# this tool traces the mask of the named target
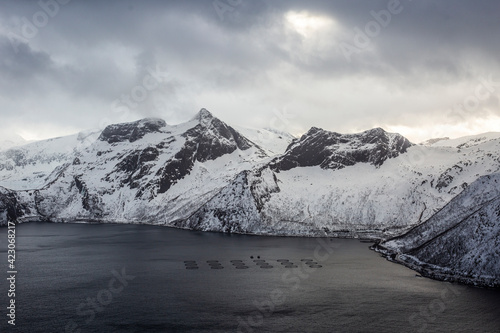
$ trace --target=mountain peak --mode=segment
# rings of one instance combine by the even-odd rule
[[[311,135],[317,132],[325,131],[323,129],[316,127],[312,126],[314,127],[312,127],[307,131],[305,135]]]
[[[273,170],[288,170],[292,168],[299,167],[319,166],[324,169],[338,169],[353,165],[357,163],[369,163],[379,167],[386,159],[396,157],[401,154],[406,152],[406,149],[412,145],[407,139],[398,134],[391,134],[380,128],[375,128],[356,134],[341,134],[324,130],[316,127],[313,127],[298,140],[294,141],[287,149],[284,155],[280,156],[271,163]]]
[[[148,118],[144,118],[137,121],[135,122],[140,126],[148,126],[152,125],[155,126],[162,127],[166,126],[166,122],[162,119],[160,118],[150,117]]]
[[[194,121],[198,121],[201,123],[209,122],[210,121],[214,118],[215,118],[211,112],[204,108],[203,108],[191,119]]]
[[[304,134],[302,136],[300,139],[301,140],[309,138],[320,135],[326,135],[341,136],[342,134],[335,132],[328,131],[322,128],[317,127],[313,126]]]
[[[370,134],[380,135],[388,133],[382,128],[380,127],[376,127],[371,129],[370,129],[363,132],[363,133]]]
[[[126,141],[133,142],[141,138],[148,133],[155,132],[161,132],[161,128],[166,126],[166,122],[164,120],[157,118],[146,118],[132,122],[117,124],[108,125],[102,132],[98,139],[98,140],[105,141],[109,143],[113,143]]]

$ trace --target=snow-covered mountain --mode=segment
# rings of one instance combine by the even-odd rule
[[[382,253],[392,260],[400,262],[420,271],[427,276],[453,281],[458,281],[475,284],[500,287],[500,173],[481,177],[469,186],[432,217],[403,235],[378,244],[375,249]]]
[[[3,150],[10,149],[10,148],[26,144],[29,142],[24,139],[24,138],[16,134],[10,133],[0,133],[0,151]]]
[[[88,131],[64,137],[59,137],[17,146],[0,151],[0,185],[13,190],[37,189],[49,182],[52,172],[58,167],[66,163],[72,162],[74,158],[80,155],[81,150],[88,146],[96,140],[100,133],[99,131]]]
[[[0,176],[0,225],[11,219],[20,222],[40,219],[57,222],[81,220],[123,223],[147,223],[199,230],[274,235],[361,237],[376,239],[385,239],[413,231],[415,227],[441,223],[440,212],[457,200],[473,203],[474,207],[488,204],[490,198],[479,191],[484,176],[500,173],[500,134],[494,133],[454,140],[439,140],[422,145],[414,145],[401,135],[389,133],[377,128],[354,134],[340,134],[313,127],[300,138],[269,130],[234,129],[203,108],[194,118],[184,124],[168,125],[163,120],[149,118],[129,123],[110,125],[99,133],[88,133],[82,145],[80,136],[56,139],[0,152]],[[447,215],[450,225],[463,218],[457,209]],[[484,206],[484,212],[490,221],[496,207]],[[474,232],[475,220],[471,220],[464,232]],[[420,239],[416,239],[408,251],[421,246]],[[441,243],[435,242],[426,251],[438,250]],[[59,149],[67,140],[77,143],[62,146],[70,148]],[[414,255],[424,262],[427,254]],[[484,238],[472,238],[471,249],[475,243]],[[486,189],[494,183],[488,183],[483,193],[495,193]],[[476,272],[482,277],[489,272],[481,270]]]
[[[52,173],[48,183],[38,189],[16,192],[16,196],[29,210],[20,215],[18,220],[44,219],[55,221],[68,221],[80,219],[130,223],[152,222],[158,224],[168,224],[174,220],[184,218],[194,209],[209,199],[241,171],[248,169],[269,158],[264,150],[215,117],[203,108],[190,122],[174,126],[167,125],[162,119],[145,119],[135,122],[107,126],[92,144],[74,154],[70,163],[60,164]]]

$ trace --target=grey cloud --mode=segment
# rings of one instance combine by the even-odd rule
[[[411,95],[427,92],[430,86],[445,90],[462,82],[475,82],[478,78],[492,74],[500,80],[499,39],[498,35],[500,3],[496,1],[417,1],[401,0],[402,13],[392,16],[390,24],[371,39],[370,47],[354,54],[350,63],[339,50],[339,42],[353,43],[354,27],[364,28],[367,22],[374,20],[370,12],[387,9],[388,0],[362,1],[235,0],[201,1],[137,1],[133,0],[93,1],[74,0],[66,5],[61,5],[58,12],[36,35],[19,44],[19,53],[15,53],[7,36],[10,31],[22,37],[20,26],[22,16],[30,19],[41,9],[37,1],[3,1],[0,17],[0,95],[7,100],[11,111],[19,94],[30,97],[48,117],[57,117],[57,111],[69,101],[74,101],[76,111],[88,105],[96,106],[85,116],[63,117],[66,122],[75,126],[94,127],[104,112],[114,121],[149,115],[165,116],[177,120],[201,107],[209,107],[217,114],[217,106],[221,104],[221,117],[236,109],[255,110],[248,119],[266,118],[270,110],[291,103],[302,107],[311,106],[306,115],[293,120],[298,127],[307,127],[313,121],[321,121],[332,128],[388,124],[402,124],[417,117],[411,107],[400,103],[388,105],[390,98],[372,102],[368,111],[363,104],[350,103],[349,99],[333,100],[324,92],[305,97],[295,93],[307,86],[308,79],[317,83],[339,81],[372,80],[389,91]],[[304,11],[334,18],[342,32],[330,40],[326,48],[306,48],[307,41],[298,34],[287,30],[283,17],[289,11]],[[149,69],[159,66],[166,70],[173,76],[158,88],[148,92],[148,97],[126,115],[109,112],[109,105],[141,83]],[[483,116],[495,108],[496,100],[492,97],[467,117]],[[229,106],[219,99],[231,93],[246,104]],[[58,105],[44,96],[49,88],[51,94],[60,94],[63,101]],[[440,96],[428,96],[436,99],[436,105],[460,103],[463,98],[443,102]],[[359,94],[354,87],[348,86],[345,95]],[[31,114],[27,106],[19,112],[24,116]],[[210,100],[214,105],[199,105],[200,100]],[[223,3],[223,12],[213,6]],[[285,78],[286,82],[277,82],[276,77]],[[471,93],[464,88],[463,97]],[[339,110],[337,104],[347,109]]]
[[[18,50],[17,55],[14,51],[13,46],[8,38],[0,36],[0,86],[4,96],[8,94],[12,94],[16,95],[24,92],[31,87],[40,86],[41,76],[49,74],[53,63],[49,54],[32,50],[27,43],[21,43],[17,46]]]

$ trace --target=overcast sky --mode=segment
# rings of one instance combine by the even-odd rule
[[[64,0],[16,1],[2,0],[0,4],[0,128],[3,136],[16,133],[27,139],[42,139],[147,117],[161,117],[170,125],[186,121],[203,107],[227,123],[252,127],[272,127],[300,135],[313,126],[344,133],[356,132],[376,127],[403,134],[415,143],[433,137],[468,135],[500,130],[500,1],[409,1],[289,1],[240,0],[174,1],[92,1]]]

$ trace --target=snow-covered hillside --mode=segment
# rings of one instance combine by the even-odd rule
[[[455,139],[444,138],[429,140],[422,144],[437,147],[450,147],[461,148],[475,146],[491,140],[496,140],[500,138],[500,132],[490,132],[477,135],[467,136]]]
[[[0,133],[0,151],[9,149],[18,146],[23,145],[29,143],[24,138],[16,134],[12,133]]]
[[[284,153],[286,149],[292,142],[296,138],[289,133],[270,128],[258,129],[236,126],[235,129],[244,136],[259,146],[266,151],[269,156],[276,156]]]
[[[64,164],[72,162],[75,157],[79,156],[80,151],[95,141],[100,132],[98,131],[86,131],[73,135],[29,143],[0,151],[0,185],[13,190],[18,190],[35,189],[40,188],[51,180],[51,175],[54,170]]]
[[[429,219],[423,223],[413,228],[407,233],[384,242],[375,247],[379,251],[385,254],[389,259],[398,261],[420,271],[427,276],[453,281],[458,281],[475,284],[493,286],[500,286],[500,173],[481,177]]]

